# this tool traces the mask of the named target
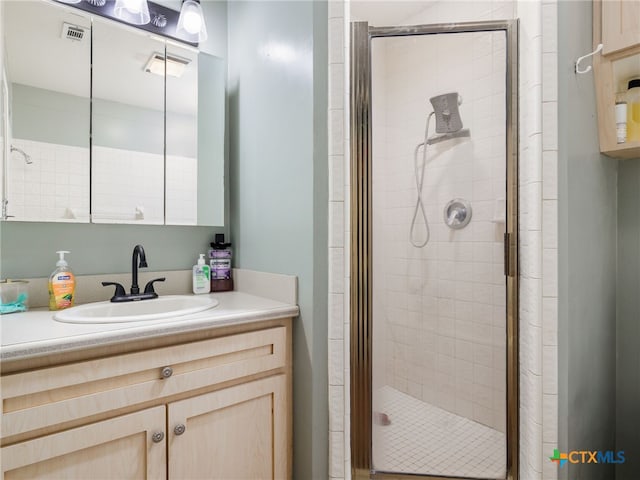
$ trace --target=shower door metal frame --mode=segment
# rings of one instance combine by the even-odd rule
[[[506,342],[506,406],[507,480],[519,480],[519,409],[518,314],[519,282],[518,251],[518,20],[500,21],[438,24],[396,27],[369,27],[367,22],[353,22],[351,26],[350,115],[351,194],[350,327],[350,400],[352,477],[357,480],[366,479],[386,480],[397,479],[454,479],[449,477],[374,471],[372,463],[372,357],[372,202],[371,61],[370,48],[372,38],[436,34],[502,31],[506,34],[506,228],[504,240],[507,311]]]

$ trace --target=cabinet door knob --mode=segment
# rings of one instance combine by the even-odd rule
[[[164,438],[164,432],[161,431],[153,433],[152,437],[152,441],[155,443],[161,443]]]
[[[184,424],[179,424],[174,427],[174,431],[175,435],[181,435],[185,432],[186,428]]]
[[[171,377],[173,373],[173,369],[169,366],[166,366],[162,368],[161,373],[162,378],[166,379],[167,378]]]

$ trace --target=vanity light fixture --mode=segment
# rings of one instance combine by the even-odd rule
[[[181,10],[175,10],[150,0],[53,0],[60,3],[100,16],[131,25],[148,32],[170,38],[197,47],[199,43],[207,39],[207,31],[204,19],[203,10],[199,0],[183,0]]]
[[[151,20],[147,0],[116,0],[114,11],[114,15],[119,19],[128,23],[136,25],[147,25]]]
[[[166,55],[166,75],[179,78],[183,75],[186,68],[190,61],[189,59],[184,58],[173,55]],[[155,52],[151,56],[144,69],[146,72],[155,74],[161,76],[165,76],[165,55],[159,52]]]
[[[183,0],[177,27],[176,34],[180,37],[192,43],[199,43],[207,40],[207,31],[202,8],[200,4],[200,0]]]

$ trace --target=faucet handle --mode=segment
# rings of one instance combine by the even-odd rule
[[[115,286],[115,291],[114,295],[111,300],[112,300],[118,297],[122,297],[126,296],[126,293],[124,287],[120,284],[116,282],[101,282],[103,286]]]
[[[163,282],[167,279],[164,277],[160,277],[162,278],[157,278],[149,281],[146,285],[144,291],[145,294],[154,293],[156,293],[153,286],[154,282]]]

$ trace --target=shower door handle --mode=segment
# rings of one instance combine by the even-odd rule
[[[515,260],[513,257],[513,252],[512,237],[511,233],[504,233],[504,275],[508,277],[511,276],[511,277],[515,276],[515,272],[513,267],[515,266]]]

